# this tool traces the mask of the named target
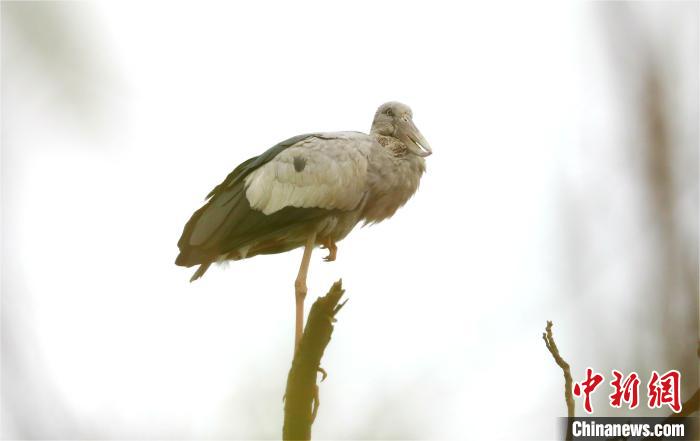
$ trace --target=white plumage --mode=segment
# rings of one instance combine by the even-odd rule
[[[251,206],[267,215],[274,213],[285,207],[337,209],[349,211],[355,209],[360,203],[368,190],[367,183],[368,160],[374,141],[365,134],[350,132],[342,132],[330,134],[320,134],[305,139],[284,150],[273,159],[250,174],[245,179],[246,196]]]

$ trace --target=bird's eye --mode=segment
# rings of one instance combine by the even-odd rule
[[[389,109],[386,109],[384,113],[389,116],[393,116],[393,110],[391,108],[387,108]]]

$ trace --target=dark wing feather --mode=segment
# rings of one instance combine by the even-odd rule
[[[307,138],[314,136],[316,134],[305,134],[293,137],[279,143],[269,149],[259,156],[248,159],[236,167],[226,178],[222,183],[218,185],[207,195],[206,199],[209,199],[227,187],[231,186],[235,182],[244,179],[250,173],[259,167],[270,161],[282,151]]]
[[[188,267],[199,264],[207,265],[222,255],[254,242],[261,242],[281,237],[329,214],[329,210],[317,208],[305,208],[287,207],[267,216],[259,211],[252,209],[245,195],[244,180],[248,174],[271,160],[283,150],[313,135],[300,135],[278,144],[257,157],[252,158],[242,163],[220,184],[209,193],[207,203],[195,212],[187,223],[178,244],[180,251],[175,264]],[[268,250],[259,250],[258,253],[285,251],[284,246]]]

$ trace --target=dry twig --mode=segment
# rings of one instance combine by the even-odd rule
[[[553,321],[547,321],[546,329],[542,336],[547,348],[553,357],[558,366],[562,369],[565,381],[564,392],[567,410],[568,421],[566,439],[570,440],[572,439],[571,426],[571,420],[575,415],[575,404],[572,392],[572,378],[569,365],[561,356],[554,340],[552,332]]]
[[[331,338],[335,316],[345,303],[338,303],[344,292],[341,279],[334,284],[326,295],[317,299],[312,306],[299,347],[294,357],[288,377],[285,396],[283,436],[283,440],[309,440],[311,435],[311,426],[316,416],[319,404],[318,389],[316,382],[318,373],[322,374],[322,382],[328,374],[319,365],[325,349]]]

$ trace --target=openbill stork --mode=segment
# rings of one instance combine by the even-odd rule
[[[307,289],[306,282],[312,250],[316,245],[329,250],[324,261],[335,261],[337,253],[337,243],[348,235],[359,222],[376,223],[392,216],[416,191],[425,168],[425,157],[432,153],[428,143],[412,121],[412,110],[399,102],[389,102],[380,106],[375,114],[370,133],[352,132],[317,133],[301,135],[283,141],[265,152],[242,163],[208,194],[206,203],[194,213],[186,224],[178,245],[180,252],[175,261],[177,265],[188,267],[199,265],[190,281],[200,278],[213,262],[245,259],[261,254],[281,253],[300,247],[305,249],[294,286],[296,299],[295,351],[299,344],[303,329],[303,307]]]

